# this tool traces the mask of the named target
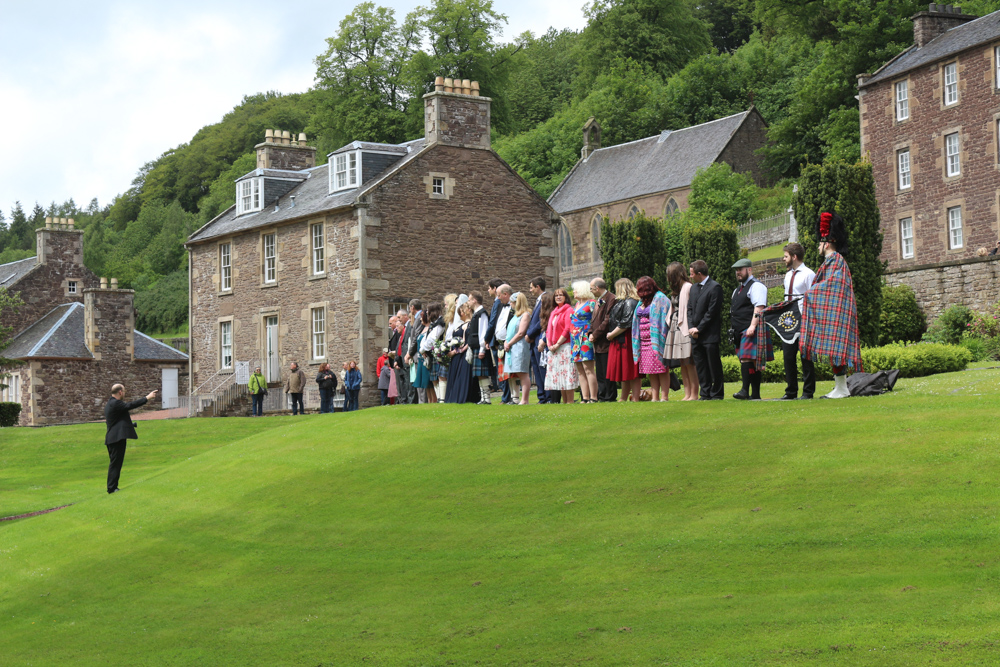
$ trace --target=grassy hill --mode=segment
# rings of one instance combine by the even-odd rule
[[[64,510],[0,525],[0,663],[7,665],[464,665],[469,664],[860,665],[987,664],[997,659],[1000,623],[996,408],[1000,373],[983,369],[900,382],[897,393],[879,398],[813,402],[507,407],[433,406],[368,410],[351,414],[142,423],[139,444],[128,447],[120,494],[103,494],[106,458],[100,425],[0,431],[0,516],[74,503]]]

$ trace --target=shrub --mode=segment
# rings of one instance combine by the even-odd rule
[[[606,216],[601,226],[600,249],[604,264],[603,278],[611,286],[619,279],[625,277],[634,281],[645,275],[651,276],[662,286],[665,282],[665,260],[664,229],[662,221],[646,217],[645,213],[641,213],[630,220],[625,219],[611,222]]]
[[[963,334],[974,319],[974,312],[966,306],[960,304],[951,306],[944,311],[940,315],[928,329],[921,340],[926,342],[956,345],[960,342]]]
[[[17,425],[19,414],[21,410],[21,404],[12,402],[0,402],[0,427],[9,427]]]
[[[880,316],[879,340],[881,345],[885,345],[895,342],[910,342],[919,341],[926,329],[926,320],[916,301],[915,294],[908,285],[890,286],[885,284],[882,288],[882,307]]]

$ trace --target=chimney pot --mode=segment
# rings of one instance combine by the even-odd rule
[[[108,279],[105,277],[101,277],[100,280],[100,285],[101,289],[107,289],[108,285]]]
[[[449,78],[444,78],[444,92],[449,92],[447,93],[453,92],[453,79]]]
[[[50,217],[46,217],[45,220],[45,227],[47,228],[51,228],[52,224],[52,218]]]
[[[274,134],[274,133],[273,129],[266,129],[265,132],[265,142],[267,142],[271,140],[273,140]]]
[[[289,131],[282,131],[282,142],[285,146],[290,144],[290,138],[291,136]]]
[[[435,88],[435,92],[439,92],[443,91],[444,85],[444,76],[436,76],[434,83]]]
[[[471,84],[470,80],[466,79],[462,81],[462,94],[471,95]]]
[[[299,133],[298,137],[298,141],[300,145],[305,145],[307,142],[307,138],[305,133]]]
[[[111,289],[117,289],[118,287],[118,279],[113,277],[112,279],[111,277],[110,285]]]
[[[73,218],[69,218],[68,223],[70,229],[74,229],[75,227],[75,221]]]

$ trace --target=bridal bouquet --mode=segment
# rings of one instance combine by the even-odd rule
[[[454,337],[448,340],[442,339],[435,342],[433,353],[435,359],[440,365],[445,366],[450,365],[451,359],[449,352],[462,346],[463,340]]]

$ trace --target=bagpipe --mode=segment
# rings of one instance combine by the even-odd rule
[[[765,308],[762,314],[765,322],[784,344],[793,344],[798,340],[801,333],[802,316],[799,305],[799,300],[795,299],[782,302]]]

